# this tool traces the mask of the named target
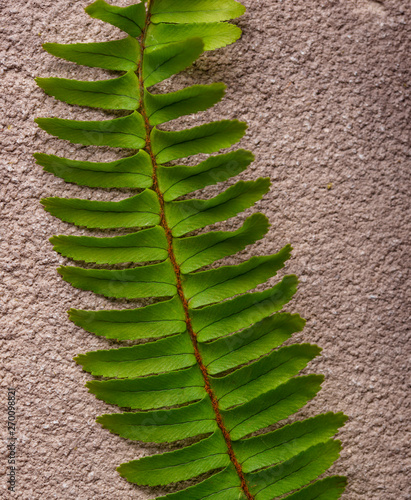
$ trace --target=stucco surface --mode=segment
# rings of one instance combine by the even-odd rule
[[[204,55],[192,68],[162,86],[169,91],[188,84],[224,81],[228,86],[226,98],[210,111],[174,122],[173,128],[202,123],[212,119],[237,118],[248,121],[249,129],[240,146],[253,150],[257,160],[241,178],[271,177],[274,186],[256,207],[269,216],[272,225],[268,237],[230,261],[237,262],[249,255],[273,252],[290,241],[295,251],[284,272],[298,274],[301,282],[298,294],[286,309],[296,311],[308,319],[307,327],[293,340],[317,343],[323,348],[323,356],[309,365],[308,371],[327,375],[320,395],[300,413],[305,416],[324,411],[344,411],[351,418],[339,435],[345,447],[332,472],[349,475],[349,485],[343,500],[410,500],[410,411],[407,385],[410,351],[407,341],[409,237],[410,143],[410,3],[405,0],[372,1],[368,0],[243,0],[249,12],[237,22],[245,32],[238,44]],[[71,107],[44,95],[32,79],[38,75],[92,79],[105,77],[104,71],[81,68],[55,59],[40,48],[42,42],[102,41],[120,34],[117,30],[87,17],[82,10],[88,2],[81,0],[0,0],[1,128],[1,230],[0,435],[0,498],[30,499],[152,499],[150,491],[130,485],[118,476],[114,466],[156,450],[112,435],[93,421],[97,415],[110,411],[109,406],[95,399],[83,386],[90,377],[71,360],[78,353],[106,347],[108,343],[71,325],[65,312],[71,307],[89,309],[123,305],[70,287],[56,273],[57,264],[67,262],[54,253],[47,239],[54,234],[79,234],[83,232],[48,216],[38,203],[41,196],[65,196],[116,200],[124,197],[126,192],[94,190],[69,185],[36,167],[30,153],[40,151],[82,159],[107,160],[119,153],[91,147],[78,147],[49,137],[33,124],[35,116],[55,116],[88,119],[112,115],[94,110]],[[6,489],[6,395],[10,385],[17,389],[17,493],[9,494]],[[244,215],[223,225],[228,228],[237,227]],[[207,197],[223,188],[219,186],[203,193]]]

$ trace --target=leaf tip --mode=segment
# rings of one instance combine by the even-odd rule
[[[127,479],[127,467],[128,463],[124,463],[120,465],[116,468],[116,470],[120,476],[126,479]]]
[[[85,387],[89,390],[89,393],[96,394],[96,392],[97,386],[101,383],[98,381],[94,380],[90,380],[85,383]]]
[[[72,320],[73,317],[77,311],[76,309],[72,308],[70,308],[67,312],[68,315],[70,320]]]
[[[95,421],[101,425],[102,425],[103,428],[106,428],[106,424],[105,421],[106,421],[105,417],[110,416],[106,414],[104,415],[98,416]]]
[[[95,1],[84,8],[84,10],[88,15],[92,16],[92,15],[98,7],[105,4],[104,0],[95,0]]]
[[[61,275],[63,279],[67,279],[66,278],[67,273],[70,268],[69,266],[59,266],[57,269],[58,274],[60,274]]]

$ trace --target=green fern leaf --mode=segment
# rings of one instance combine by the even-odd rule
[[[145,151],[141,150],[136,154],[132,156],[111,162],[104,163],[80,161],[72,160],[55,156],[38,153],[33,154],[38,164],[43,166],[45,171],[49,172],[67,181],[80,185],[92,187],[113,188],[147,188],[152,186],[152,165],[150,157]]]
[[[119,109],[134,110],[139,107],[139,94],[138,79],[133,71],[130,71],[124,76],[110,80],[106,80],[94,82],[70,80],[57,78],[36,78],[36,83],[48,94],[60,100],[70,104],[101,108],[104,109]]]
[[[207,109],[215,104],[223,97],[226,85],[218,83],[207,85],[196,85],[174,92],[166,94],[152,94],[147,91],[144,94],[144,102],[146,113],[148,117],[150,125],[156,125],[167,122],[179,117]]]
[[[151,49],[147,49],[146,57],[144,57],[142,68],[142,77],[145,87],[150,87],[180,72],[192,64],[204,50],[204,45],[201,38],[192,38],[184,41],[163,45],[158,48]]]
[[[158,497],[158,500],[200,500],[205,498],[213,500],[245,500],[248,498],[254,498],[253,496],[247,495],[239,483],[238,474],[235,467],[231,464],[216,474],[196,485],[169,495]]]
[[[283,427],[273,432],[259,436],[235,442],[233,446],[242,464],[244,472],[252,472],[263,468],[275,463],[283,462],[290,459],[295,455],[319,443],[324,442],[333,436],[345,422],[347,418],[341,413],[336,414],[332,413],[327,413],[302,421],[298,421],[294,423]]]
[[[316,482],[309,486],[300,490],[293,494],[285,497],[288,500],[338,500],[345,489],[347,482],[346,477],[334,476]]]
[[[175,295],[177,283],[171,262],[168,260],[158,264],[123,270],[85,269],[71,266],[61,267],[58,270],[64,280],[69,282],[75,287],[101,294],[107,297],[122,298],[138,298],[171,296]]]
[[[253,161],[254,157],[248,151],[238,150],[237,151],[223,155],[214,156],[209,158],[195,167],[178,166],[166,167],[160,166],[158,169],[158,180],[160,189],[162,190],[165,201],[171,201],[181,196],[228,179],[242,172]]]
[[[145,338],[161,337],[185,331],[186,327],[185,321],[184,310],[180,300],[176,297],[172,299],[136,309],[89,311],[71,309],[69,312],[70,318],[75,324],[97,335],[102,335],[108,338],[115,338],[123,340],[131,340]],[[169,340],[177,342],[176,337]],[[142,350],[144,346],[140,346]]]
[[[320,349],[316,346],[312,346],[308,344],[302,344],[283,348],[268,355],[253,363],[242,368],[231,374],[213,379],[213,384],[221,409],[227,409],[236,405],[243,404],[259,395],[276,388],[291,377],[298,374],[307,364],[311,360],[320,353]]]
[[[267,317],[274,312],[278,311],[291,300],[297,289],[297,280],[295,276],[290,275],[283,278],[280,283],[269,289],[263,292],[258,292],[241,295],[235,298],[222,303],[209,306],[199,309],[193,309],[191,313],[193,327],[200,342],[206,342],[233,333]]]
[[[217,196],[208,200],[188,200],[172,202],[165,206],[165,211],[171,230],[173,236],[181,236],[194,230],[199,229],[216,222],[223,221],[236,215],[240,212],[251,206],[268,192],[270,183],[268,179],[261,178],[254,181],[240,181],[236,184]]]
[[[43,45],[44,49],[51,54],[69,61],[82,65],[110,70],[125,71],[134,71],[137,69],[140,57],[140,47],[135,38],[129,37],[119,40],[99,43],[71,44],[63,44],[47,43]]]
[[[239,332],[223,338],[199,345],[199,349],[203,358],[206,367],[211,376],[246,364],[260,357],[269,354],[271,350],[277,347],[290,338],[292,334],[303,329],[305,322],[299,315],[291,315],[287,313],[279,313],[268,317],[248,328],[243,329]]]
[[[122,148],[132,148],[136,149],[141,148],[145,145],[145,131],[143,118],[139,113],[135,112],[125,117],[102,121],[79,121],[54,118],[37,118],[35,121],[41,128],[50,134],[55,136],[78,144],[99,146],[108,146]]]
[[[243,137],[246,128],[246,124],[235,120],[226,120],[203,125],[190,129],[177,132],[167,132],[154,128],[150,137],[152,146],[152,150],[159,164],[167,163],[173,160],[200,153],[213,153],[231,146],[237,142]]]
[[[140,3],[126,7],[119,7],[113,6],[102,0],[96,0],[93,4],[89,5],[85,10],[91,17],[107,22],[119,28],[134,37],[138,37],[144,28],[146,13],[144,3]]]
[[[220,432],[217,431],[208,438],[193,445],[176,451],[144,458],[124,464],[118,468],[119,474],[132,482],[152,486],[163,485],[184,480],[190,479],[210,470],[230,466],[230,460],[226,450],[226,444],[223,437]]]
[[[84,355],[80,355],[75,358],[78,364],[82,365],[84,369],[94,375],[108,377],[126,378],[147,375],[155,373],[170,371],[190,367],[196,364],[196,359],[191,347],[190,340],[187,335],[181,334],[180,335],[131,347],[90,352]]]
[[[79,199],[67,199],[55,197],[43,199],[42,203],[44,207],[48,212],[66,222],[70,222],[80,226],[85,226],[89,228],[120,228],[146,226],[152,226],[158,224],[160,217],[160,205],[153,191],[145,189],[142,193],[118,202],[103,202]]]
[[[190,368],[164,374],[148,377],[143,377],[102,381],[90,381],[87,385],[91,393],[95,394],[99,398],[109,403],[131,408],[145,410],[177,405],[178,404],[188,403],[194,400],[200,400],[204,394],[203,377],[197,365]]]
[[[242,227],[235,231],[231,232],[220,231],[218,232],[211,232],[200,235],[175,240],[174,249],[176,260],[179,265],[182,272],[187,273],[198,269],[224,257],[234,254],[260,239],[266,234],[269,225],[267,217],[257,213],[246,219]]]
[[[177,441],[217,431],[218,427],[213,409],[209,399],[206,395],[201,401],[179,408],[168,410],[163,410],[143,412],[134,412],[109,414],[98,417],[97,420],[103,427],[120,436],[132,440],[159,443]]]
[[[167,256],[167,241],[164,230],[158,226],[135,233],[123,236],[111,237],[106,238],[100,237],[74,236],[67,236],[61,235],[50,238],[50,242],[54,245],[54,250],[65,256],[77,261],[93,262],[99,264],[114,264],[130,262],[138,263],[153,260],[164,260]]]
[[[105,379],[87,381],[88,391],[104,402],[127,410],[123,413],[106,414],[96,419],[104,428],[124,438],[146,443],[173,443],[190,438],[196,441],[190,445],[178,444],[175,450],[123,463],[118,469],[121,476],[138,485],[161,486],[192,480],[194,484],[159,498],[170,500],[271,500],[277,497],[292,500],[332,500],[340,498],[346,484],[345,478],[333,476],[317,480],[339,456],[340,443],[332,438],[347,419],[342,413],[328,413],[282,425],[319,392],[323,375],[298,375],[322,349],[307,343],[282,346],[294,333],[302,330],[305,322],[299,315],[280,312],[297,291],[297,278],[290,274],[262,292],[254,289],[276,275],[290,257],[290,244],[270,255],[252,257],[238,264],[202,269],[255,243],[269,231],[268,219],[259,212],[248,217],[239,229],[189,233],[226,220],[253,206],[269,191],[270,179],[240,180],[213,198],[197,199],[191,193],[240,175],[254,159],[249,151],[220,152],[240,141],[247,125],[237,120],[218,121],[179,131],[161,129],[161,125],[180,117],[210,108],[224,96],[224,84],[196,85],[163,95],[149,88],[189,67],[202,53],[235,42],[242,30],[226,21],[244,14],[244,6],[233,0],[150,0],[120,8],[98,0],[85,9],[89,15],[125,31],[127,38],[99,43],[45,44],[44,48],[52,54],[78,64],[123,72],[115,78],[93,82],[41,77],[36,82],[49,95],[69,104],[130,112],[124,116],[108,120],[88,121],[37,118],[40,128],[57,137],[77,144],[132,149],[131,155],[104,164],[35,153],[36,162],[49,173],[80,186],[142,190],[116,202],[50,197],[41,201],[47,212],[63,221],[91,229],[134,229],[128,234],[112,235],[54,236],[50,240],[57,252],[74,261],[102,265],[127,264],[118,269],[63,266],[58,269],[63,279],[75,287],[111,298],[137,299],[152,298],[157,300],[143,307],[93,311],[70,309],[69,320],[90,333],[118,341],[140,341],[135,345],[79,354],[74,360],[92,375]],[[198,153],[219,153],[193,166],[169,164]]]
[[[235,18],[240,16],[245,12],[245,8],[235,0],[180,0],[176,2],[173,0],[157,0],[151,3],[151,19],[153,23],[189,23],[206,22],[223,21]]]
[[[339,455],[341,446],[339,441],[331,440],[324,443],[320,443],[296,455],[291,459],[279,465],[264,470],[260,472],[248,474],[247,478],[253,485],[256,492],[255,497],[258,500],[270,500],[297,489],[314,480],[332,465]]]
[[[182,24],[169,24],[165,23],[155,24],[150,24],[148,27],[145,42],[146,48],[157,47],[166,44],[192,38],[201,38],[203,42],[205,51],[212,50],[223,47],[236,41],[241,35],[241,30],[237,26],[227,23],[218,22],[202,23],[191,23],[187,22]]]

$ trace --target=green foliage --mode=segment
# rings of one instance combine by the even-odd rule
[[[254,160],[251,152],[240,150],[213,155],[195,166],[177,165],[173,161],[200,153],[217,153],[241,140],[247,125],[236,120],[217,121],[186,130],[162,130],[158,125],[211,107],[224,96],[224,84],[196,85],[163,95],[148,88],[185,69],[205,51],[222,47],[240,38],[240,28],[224,21],[243,15],[244,7],[234,0],[153,0],[119,8],[98,0],[85,9],[90,16],[118,27],[128,35],[116,41],[65,45],[48,43],[44,47],[49,53],[78,64],[122,72],[118,77],[94,82],[38,77],[37,83],[47,94],[69,104],[130,112],[122,117],[97,121],[79,121],[38,117],[37,124],[50,134],[77,144],[131,149],[127,156],[105,163],[73,160],[37,152],[35,159],[48,172],[80,186],[140,190],[117,202],[52,197],[42,200],[45,210],[63,221],[91,229],[133,229],[127,233],[108,236],[55,236],[50,239],[56,251],[71,260],[106,266],[100,269],[64,265],[58,272],[72,286],[116,299],[157,298],[151,305],[129,309],[91,311],[70,309],[69,319],[86,331],[118,341],[140,341],[136,344],[80,354],[75,359],[87,372],[104,379],[87,382],[88,391],[107,403],[121,407],[126,412],[103,415],[97,419],[103,427],[129,440],[166,444],[193,437],[192,445],[179,445],[177,449],[122,464],[117,470],[124,478],[139,485],[162,486],[208,475],[204,480],[160,498],[172,500],[232,500],[244,499],[337,500],[345,489],[345,479],[337,476],[317,480],[339,456],[340,443],[332,438],[347,419],[342,413],[328,413],[286,424],[282,421],[298,411],[321,390],[322,375],[298,375],[321,351],[317,346],[308,344],[281,345],[306,323],[296,314],[280,312],[297,290],[296,276],[287,276],[263,291],[253,290],[281,270],[290,256],[290,245],[271,255],[253,257],[239,264],[201,269],[246,248],[264,236],[270,227],[267,218],[259,212],[248,217],[237,230],[190,233],[235,216],[262,198],[269,189],[269,179],[238,181],[211,199],[179,198],[237,176]]]
[[[140,150],[137,154],[111,162],[105,163],[79,161],[38,153],[34,154],[38,164],[44,167],[45,170],[67,181],[80,185],[92,187],[113,188],[144,188],[152,186],[152,165],[150,157],[145,151]]]
[[[46,93],[53,96],[62,101],[72,104],[107,109],[119,109],[134,110],[138,108],[140,95],[139,94],[138,78],[133,71],[129,71],[123,76],[113,79],[94,82],[70,80],[57,78],[37,78],[36,82]]]
[[[140,57],[140,47],[137,41],[133,37],[128,37],[120,40],[99,43],[61,44],[47,43],[43,45],[44,49],[51,54],[82,65],[110,70],[122,71],[137,70]]]

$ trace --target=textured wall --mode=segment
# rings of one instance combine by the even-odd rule
[[[203,56],[192,69],[163,86],[167,89],[221,80],[228,84],[227,98],[211,111],[179,121],[175,126],[190,125],[212,119],[235,117],[249,121],[249,131],[240,146],[254,150],[257,160],[243,177],[270,176],[274,186],[257,207],[271,218],[270,235],[243,254],[271,252],[291,241],[295,252],[285,271],[299,274],[302,286],[289,308],[308,318],[307,328],[294,340],[320,343],[324,355],[308,368],[327,374],[323,391],[301,414],[312,415],[317,411],[342,410],[352,417],[340,435],[345,447],[333,472],[349,474],[350,482],[344,500],[397,500],[410,498],[407,426],[411,416],[406,402],[407,350],[407,296],[406,277],[409,171],[407,155],[409,99],[410,3],[405,0],[243,0],[249,11],[239,22],[244,31],[243,39],[233,46]],[[49,195],[120,199],[125,193],[94,191],[69,185],[35,167],[30,153],[40,151],[93,160],[113,158],[113,152],[70,145],[52,138],[37,129],[32,120],[37,116],[90,118],[108,115],[97,111],[75,109],[46,96],[36,87],[32,77],[50,75],[93,79],[104,76],[102,71],[81,68],[56,60],[41,50],[41,42],[102,41],[118,32],[88,18],[82,11],[86,0],[0,0],[2,133],[1,232],[1,309],[3,316],[0,338],[0,409],[1,461],[0,474],[4,474],[6,387],[16,386],[18,401],[18,484],[15,499],[150,499],[148,491],[132,487],[118,476],[114,466],[151,451],[103,431],[94,421],[95,416],[108,411],[108,406],[88,394],[83,384],[90,377],[71,361],[74,354],[105,347],[107,342],[82,331],[69,322],[65,312],[69,307],[101,308],[109,301],[74,289],[59,279],[55,269],[63,260],[53,253],[47,240],[52,234],[82,232],[46,215],[37,201]],[[4,475],[0,482],[0,497],[8,498]]]

